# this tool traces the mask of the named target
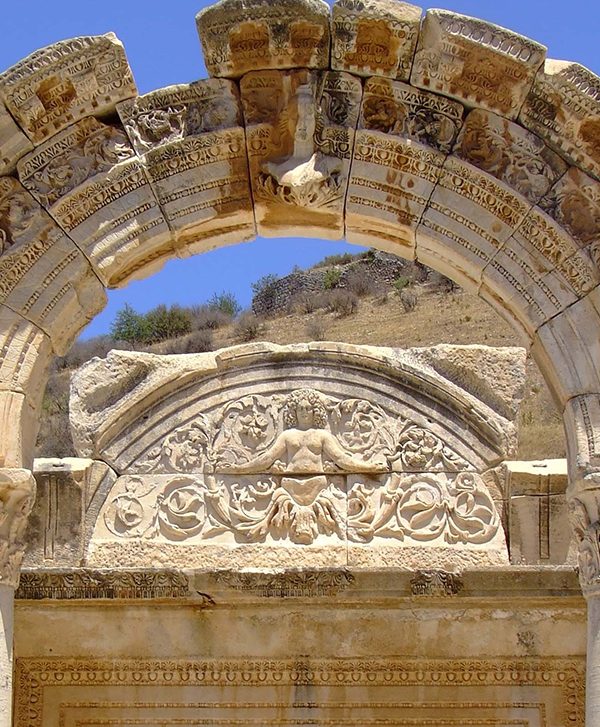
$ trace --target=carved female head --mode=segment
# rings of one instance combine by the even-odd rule
[[[284,423],[287,428],[292,428],[296,427],[305,428],[313,427],[321,429],[325,428],[328,422],[327,413],[321,395],[316,390],[310,389],[299,389],[291,393],[287,399],[283,411],[283,417]],[[309,415],[312,423],[308,421]]]

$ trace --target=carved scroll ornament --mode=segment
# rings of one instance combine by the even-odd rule
[[[170,433],[162,443],[149,451],[137,474],[120,477],[103,511],[104,526],[116,538],[160,539],[173,542],[210,540],[227,534],[235,542],[263,542],[268,539],[307,545],[324,536],[366,544],[375,537],[422,542],[487,544],[499,530],[499,516],[480,476],[435,434],[409,420],[389,417],[381,407],[361,399],[334,400],[313,389],[299,389],[286,396],[248,395],[225,405],[211,417],[203,415]]]

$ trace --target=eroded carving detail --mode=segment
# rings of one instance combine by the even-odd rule
[[[86,569],[73,571],[45,571],[40,572],[24,571],[21,575],[20,583],[15,595],[15,599],[36,600],[44,599],[63,600],[117,599],[185,598],[191,595],[188,577],[181,573],[165,571],[132,572],[96,571]]]
[[[452,596],[456,595],[463,589],[463,585],[462,581],[458,575],[449,572],[428,570],[429,571],[418,571],[416,575],[411,579],[411,591],[413,595],[422,596]]]
[[[32,141],[38,144],[80,118],[96,114],[101,115],[113,110],[117,102],[136,95],[136,88],[122,46],[113,33],[104,36],[92,37],[82,37],[60,42],[36,52],[0,76],[0,87],[9,110]]]
[[[476,109],[468,115],[454,150],[457,155],[509,185],[529,199],[532,203],[538,202],[548,191],[554,182],[566,171],[567,165],[535,135],[524,131],[521,127],[499,116],[482,110]]]
[[[291,571],[278,573],[220,571],[214,576],[217,582],[233,589],[268,598],[305,597],[333,596],[349,587],[355,580],[354,576],[347,570],[330,570],[326,571]]]
[[[19,469],[0,469],[0,583],[16,588],[19,581],[19,572],[25,548],[24,538],[27,525],[27,519],[31,511],[35,497],[35,481],[30,471]]]
[[[360,128],[388,133],[417,141],[449,154],[461,126],[463,113],[462,105],[439,96],[422,91],[405,84],[381,78],[371,78],[366,83],[361,112]]]
[[[133,157],[134,152],[123,130],[100,122],[93,118],[87,118],[76,124],[21,160],[18,165],[21,181],[44,207],[48,208],[92,177],[109,171],[116,165]]]

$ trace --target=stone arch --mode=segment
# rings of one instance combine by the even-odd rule
[[[82,328],[105,304],[105,289],[154,272],[166,260],[265,235],[340,237],[415,258],[446,274],[487,300],[521,332],[564,414],[575,525],[582,542],[582,584],[589,595],[600,590],[599,490],[600,442],[600,306],[598,254],[600,239],[600,79],[578,64],[548,59],[540,44],[483,21],[436,9],[421,16],[420,8],[338,0],[332,10],[318,0],[296,0],[283,5],[225,0],[197,16],[210,79],[138,96],[122,45],[112,34],[64,41],[36,52],[0,76],[0,457],[4,469],[30,468],[38,414],[50,357],[65,352]]]

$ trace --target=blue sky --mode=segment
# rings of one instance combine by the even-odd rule
[[[193,17],[206,4],[196,0],[149,1],[133,0],[103,0],[99,3],[82,0],[27,0],[23,3],[5,2],[2,9],[2,42],[0,46],[0,70],[6,69],[36,49],[66,38],[114,31],[124,44],[140,94],[171,84],[189,82],[207,76]],[[139,311],[144,311],[162,302],[188,304],[205,302],[215,292],[226,290],[235,291],[241,303],[247,307],[251,298],[250,283],[267,273],[286,274],[296,265],[309,265],[328,254],[358,249],[345,244],[303,239],[260,240],[222,249],[186,260],[169,262],[161,272],[146,280],[133,283],[123,290],[109,291],[109,305],[86,329],[84,337],[108,332],[116,311],[127,302]],[[600,4],[595,0],[539,0],[449,0],[441,5],[450,10],[482,18],[517,31],[548,46],[550,57],[578,61],[600,75]]]

